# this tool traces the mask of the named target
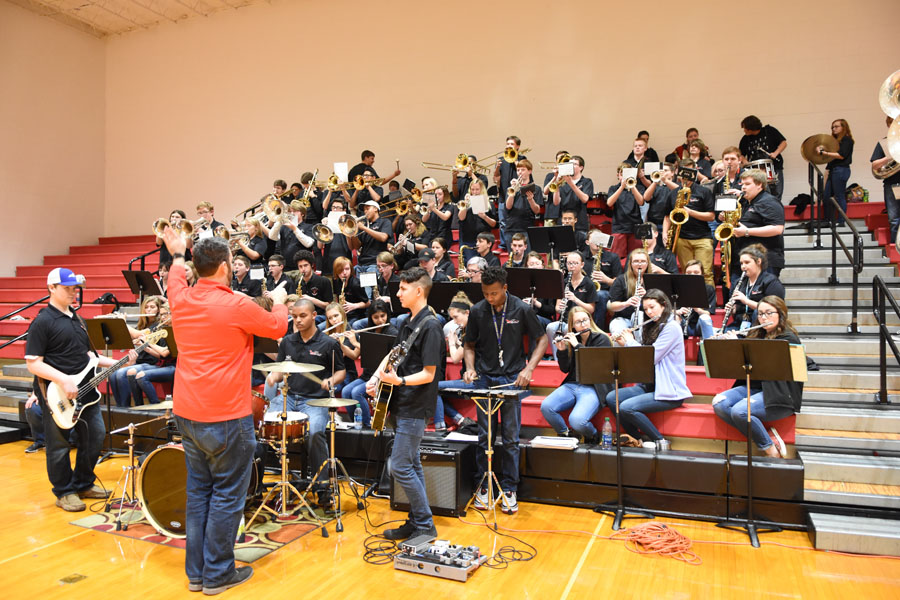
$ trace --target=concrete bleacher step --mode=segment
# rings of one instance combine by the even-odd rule
[[[14,363],[10,363],[2,365],[2,375],[10,377],[30,377],[31,375],[27,368],[26,364],[23,362],[18,362]]]
[[[827,285],[824,281],[820,281],[815,285],[797,285],[795,281],[784,282],[787,294],[789,305],[793,306],[795,301],[843,301],[848,303],[844,306],[849,307],[849,303],[852,299],[852,281],[833,286]],[[870,305],[872,301],[872,292],[871,285],[861,285],[858,290],[858,299],[861,303],[866,301]],[[896,295],[900,295],[900,280],[898,282],[887,287]]]
[[[816,549],[891,556],[900,556],[900,521],[885,519],[868,518],[820,513],[808,513],[808,532]]]
[[[25,376],[15,376],[3,375],[0,379],[0,390],[7,391],[28,391],[32,389],[32,383],[33,379],[30,373]]]
[[[821,368],[869,368],[878,367],[881,363],[878,355],[855,355],[851,356],[839,355],[826,355],[809,352],[807,354],[812,357]]]
[[[877,337],[857,336],[811,336],[802,340],[807,354],[860,355],[870,355],[877,354],[879,350],[879,342]]]
[[[785,249],[804,249],[819,250],[815,247],[816,239],[816,235],[810,235],[804,230],[787,230],[784,235],[784,239]],[[848,229],[839,231],[838,236],[849,248],[852,247],[853,237],[852,233]],[[832,243],[832,236],[830,230],[823,229],[821,238],[822,244],[822,248],[826,248],[830,250]],[[871,234],[865,231],[860,231],[863,239],[864,247],[874,247],[877,245]],[[840,243],[837,244],[840,252]]]
[[[854,369],[824,369],[822,370],[809,372],[807,385],[814,388],[839,388],[851,390],[869,389],[874,390],[880,387],[880,375],[878,370]],[[892,372],[888,372],[887,377],[888,390],[900,389],[900,373],[896,369]]]
[[[815,406],[828,407],[835,404],[863,407],[877,402],[876,395],[879,390],[862,388],[850,389],[837,389],[825,387],[816,387],[806,384],[803,392],[804,412],[808,407]],[[888,390],[888,397],[892,403],[900,402],[900,391]]]
[[[879,451],[894,452],[900,453],[900,434],[892,433],[858,432],[850,432],[841,430],[796,428],[795,433],[795,443],[800,446],[845,450],[849,449]]]
[[[862,432],[875,432],[900,434],[900,411],[889,408],[837,407],[804,406],[797,416],[796,424],[798,428],[819,429],[825,429]],[[804,403],[807,399],[808,394],[804,390]]]
[[[832,272],[831,266],[817,265],[791,266],[784,268],[779,276],[781,280],[790,283],[796,280],[796,283],[803,283],[811,279],[826,283]],[[880,265],[873,265],[866,263],[858,278],[862,282],[870,282],[873,277],[877,275],[883,278],[897,279],[897,270],[895,266],[890,264]],[[852,282],[852,268],[848,266],[843,266],[844,262],[839,259],[836,275],[841,281]]]
[[[852,318],[852,312],[848,307],[841,310],[831,310],[794,308],[792,304],[789,308],[789,317],[794,326],[812,326],[848,324]],[[874,314],[863,306],[861,306],[857,316],[858,325],[876,326],[878,322]],[[884,322],[891,327],[900,326],[900,318],[890,310]]]
[[[805,478],[810,479],[829,481],[841,481],[887,485],[900,485],[900,458],[866,455],[845,454],[799,450],[798,455],[803,462]]]
[[[785,261],[787,265],[808,264],[822,264],[831,262],[831,249],[830,248],[812,249],[804,249],[794,248],[786,249],[785,254]],[[886,261],[884,249],[881,247],[873,245],[874,246],[864,248],[863,255],[864,264],[879,264]],[[845,256],[839,247],[838,253],[839,257]]]
[[[810,325],[794,326],[800,335],[801,339],[805,339],[808,336],[817,336],[849,333],[848,327],[851,323],[851,316],[848,312],[844,324],[826,325]],[[877,335],[879,330],[876,325],[858,325],[858,333],[870,337]]]
[[[900,509],[900,486],[895,486],[864,484],[815,480],[806,479],[804,483],[804,502],[812,502],[889,509]]]

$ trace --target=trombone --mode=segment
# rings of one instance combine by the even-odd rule
[[[334,237],[334,234],[329,227],[323,224],[316,224],[313,230],[313,237],[319,242],[323,244],[327,244],[331,243]]]
[[[519,151],[508,147],[501,151],[493,154],[481,160],[492,159],[496,157],[502,157],[503,160],[508,163],[513,163],[517,162],[520,153],[523,154],[531,151],[531,148],[526,148]]]
[[[346,237],[354,237],[358,235],[359,231],[359,226],[358,219],[351,215],[345,214],[339,218],[338,224],[342,234]]]

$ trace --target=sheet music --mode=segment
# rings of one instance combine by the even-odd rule
[[[488,201],[487,197],[483,193],[478,195],[471,195],[469,198],[471,211],[476,214],[483,214],[489,211],[488,205]]]
[[[336,234],[341,232],[340,227],[338,222],[341,217],[347,213],[342,212],[330,211],[326,218],[326,224],[332,232]]]
[[[622,171],[622,176],[623,180],[630,178],[637,178],[638,168],[624,168]]]
[[[334,162],[333,165],[335,174],[341,182],[347,182],[349,170],[347,162]]]

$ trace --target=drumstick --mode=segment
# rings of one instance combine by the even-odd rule
[[[497,389],[506,387],[515,386],[516,385],[515,381],[510,383],[504,384],[490,387],[487,389]]]

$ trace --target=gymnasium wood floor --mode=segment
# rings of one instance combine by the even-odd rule
[[[538,556],[529,562],[512,563],[505,570],[479,569],[466,584],[393,570],[391,565],[376,566],[363,562],[365,529],[351,502],[346,502],[345,531],[337,535],[329,524],[330,538],[323,538],[315,531],[254,563],[255,576],[247,583],[224,593],[227,598],[430,598],[552,599],[612,597],[621,598],[838,598],[895,599],[900,597],[900,562],[892,559],[849,556],[812,551],[805,532],[764,534],[762,549],[750,548],[745,535],[716,528],[705,522],[663,520],[694,541],[694,550],[704,562],[696,567],[665,557],[639,555],[628,551],[622,542],[603,539],[611,533],[611,519],[582,509],[522,503],[516,516],[498,515],[501,528],[557,531],[514,534],[538,548]],[[187,592],[181,550],[82,529],[68,524],[86,513],[66,513],[56,508],[46,477],[44,452],[25,456],[26,441],[0,445],[3,485],[0,494],[4,526],[0,534],[0,579],[9,598],[200,598]],[[524,549],[522,544],[478,526],[439,516],[435,521],[441,537],[460,543],[479,545],[484,553],[511,544]],[[125,459],[118,458],[103,463],[96,471],[108,487],[115,484]],[[369,513],[374,523],[402,515],[390,511],[387,500],[372,500]],[[469,521],[482,522],[470,511]]]

